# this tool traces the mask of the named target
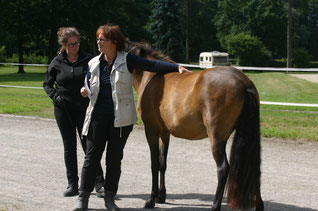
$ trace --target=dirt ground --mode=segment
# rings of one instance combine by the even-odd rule
[[[318,73],[316,74],[290,74],[290,75],[298,78],[307,80],[314,83],[318,83]]]
[[[11,211],[19,210],[28,211],[56,211],[71,210],[75,207],[76,197],[65,198],[62,194],[66,187],[66,180],[63,156],[63,148],[61,138],[58,129],[54,120],[42,119],[30,117],[20,117],[0,114],[0,199],[0,210]],[[262,138],[262,194],[265,205],[265,210],[274,211],[311,211],[318,210],[318,143],[311,142],[293,141]],[[166,176],[167,194],[167,204],[157,204],[155,210],[188,211],[201,211],[210,209],[214,195],[217,180],[215,164],[210,151],[209,141],[205,139],[197,141],[190,141],[172,137],[168,157],[168,167]],[[136,210],[142,210],[144,202],[149,197],[151,186],[150,155],[143,129],[135,128],[127,142],[122,168],[122,175],[118,195],[117,203],[123,211]],[[105,210],[103,200],[99,198],[93,192],[89,205],[90,210]],[[78,153],[80,168],[83,162],[83,153],[79,148]],[[221,209],[228,211],[225,199]]]

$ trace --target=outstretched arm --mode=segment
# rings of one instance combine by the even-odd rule
[[[187,69],[181,65],[178,65],[178,70],[181,75],[183,73],[186,72],[192,73],[193,72]]]
[[[187,72],[191,72],[182,66],[177,64],[164,61],[154,60],[150,60],[130,53],[127,56],[127,65],[130,72],[132,73],[133,69],[139,69],[152,72],[159,72],[166,73],[173,72],[177,72],[177,71],[181,73]]]

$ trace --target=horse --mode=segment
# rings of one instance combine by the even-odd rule
[[[224,66],[207,69],[191,73],[182,73],[175,72],[163,74],[133,69],[133,86],[138,96],[137,109],[144,126],[146,138],[150,149],[151,157],[152,186],[150,199],[145,202],[145,208],[154,208],[156,203],[165,203],[166,197],[165,176],[170,135],[190,140],[209,138],[212,154],[217,166],[217,176],[218,182],[211,211],[220,211],[224,193],[227,189],[227,202],[229,207],[233,209],[247,209],[255,207],[255,211],[263,211],[264,207],[260,189],[261,140],[260,135],[259,96],[256,88],[252,81],[241,71],[230,66]],[[174,62],[161,52],[153,49],[150,44],[141,42],[132,44],[129,52],[148,59]],[[226,153],[226,143],[233,131],[235,132],[232,143],[229,162]],[[158,185],[160,172],[160,185]]]

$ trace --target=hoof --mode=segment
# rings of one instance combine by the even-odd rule
[[[154,200],[149,200],[145,202],[144,208],[145,208],[149,209],[154,208],[155,204],[153,201]]]
[[[164,190],[163,192],[160,192],[158,196],[157,198],[156,196],[156,202],[161,204],[165,203],[166,198],[166,194]]]
[[[156,198],[156,203],[164,204],[165,202],[165,198],[161,197],[157,197],[159,198]]]

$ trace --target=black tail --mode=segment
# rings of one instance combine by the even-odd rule
[[[260,190],[260,182],[261,172],[260,168],[261,160],[260,126],[259,104],[256,90],[248,89],[246,91],[244,104],[237,126],[231,149],[230,162],[230,168],[228,180],[228,202],[231,208],[247,209],[255,206],[256,202],[256,197]]]

